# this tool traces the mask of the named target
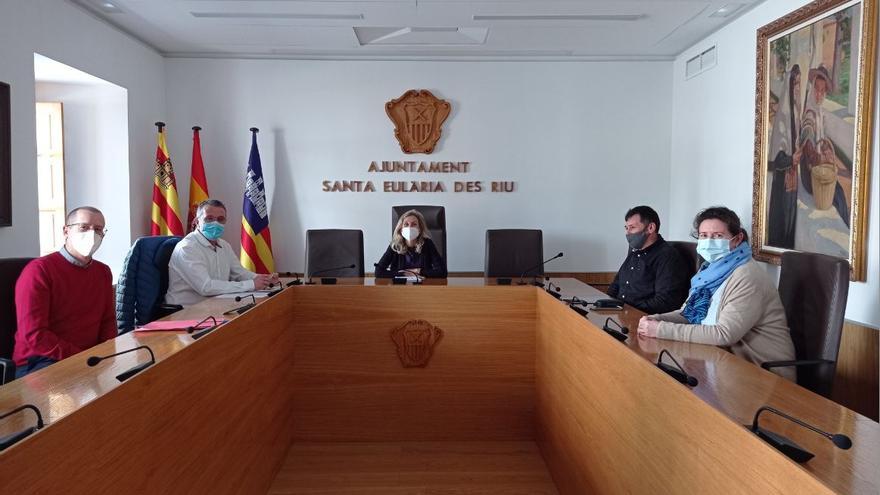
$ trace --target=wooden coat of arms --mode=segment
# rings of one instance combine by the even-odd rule
[[[399,98],[386,103],[386,113],[395,125],[395,135],[403,152],[408,154],[419,153],[432,154],[441,134],[441,126],[450,114],[451,106],[447,101],[439,99],[428,90],[409,90]]]
[[[404,367],[426,367],[431,357],[434,347],[442,337],[443,333],[441,329],[424,320],[411,320],[391,332],[391,338],[397,348],[398,357]]]

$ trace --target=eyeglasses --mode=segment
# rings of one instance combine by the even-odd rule
[[[107,234],[108,230],[102,226],[85,223],[74,223],[66,225],[66,227],[73,229],[77,232],[84,233],[89,231],[93,231],[97,234],[103,237]]]

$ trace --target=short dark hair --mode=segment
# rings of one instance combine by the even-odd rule
[[[697,214],[693,222],[693,230],[692,234],[695,239],[699,234],[699,226],[703,221],[713,219],[719,220],[725,224],[733,236],[743,233],[743,242],[748,242],[748,234],[742,227],[740,219],[736,213],[728,208],[721,206],[712,206],[704,209]]]
[[[628,221],[633,215],[639,215],[642,222],[645,226],[653,222],[656,226],[657,232],[659,232],[661,223],[659,216],[653,208],[645,205],[639,205],[628,210],[625,216],[625,221]]]
[[[226,207],[220,200],[214,199],[209,198],[199,203],[196,210],[195,219],[200,218],[203,211],[209,206],[222,208],[227,211]]]
[[[90,206],[82,206],[72,209],[67,215],[65,219],[65,224],[68,225],[76,215],[79,211],[87,211],[103,215],[103,213],[98,209],[94,207]]]

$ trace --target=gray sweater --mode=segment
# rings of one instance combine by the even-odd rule
[[[738,356],[757,365],[767,361],[795,360],[795,352],[783,307],[775,285],[769,276],[753,259],[734,270],[726,282],[718,308],[717,322],[713,325],[691,324],[681,315],[680,310],[652,316],[660,322],[657,333],[657,338],[721,346]],[[795,367],[778,367],[771,371],[792,381],[797,377]]]

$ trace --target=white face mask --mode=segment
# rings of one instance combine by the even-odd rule
[[[403,227],[401,230],[401,236],[408,241],[412,241],[418,238],[420,231],[417,227]]]
[[[84,257],[91,257],[99,248],[103,239],[101,236],[92,230],[89,230],[85,232],[72,232],[68,234],[68,239],[72,248],[76,251],[76,253]]]

